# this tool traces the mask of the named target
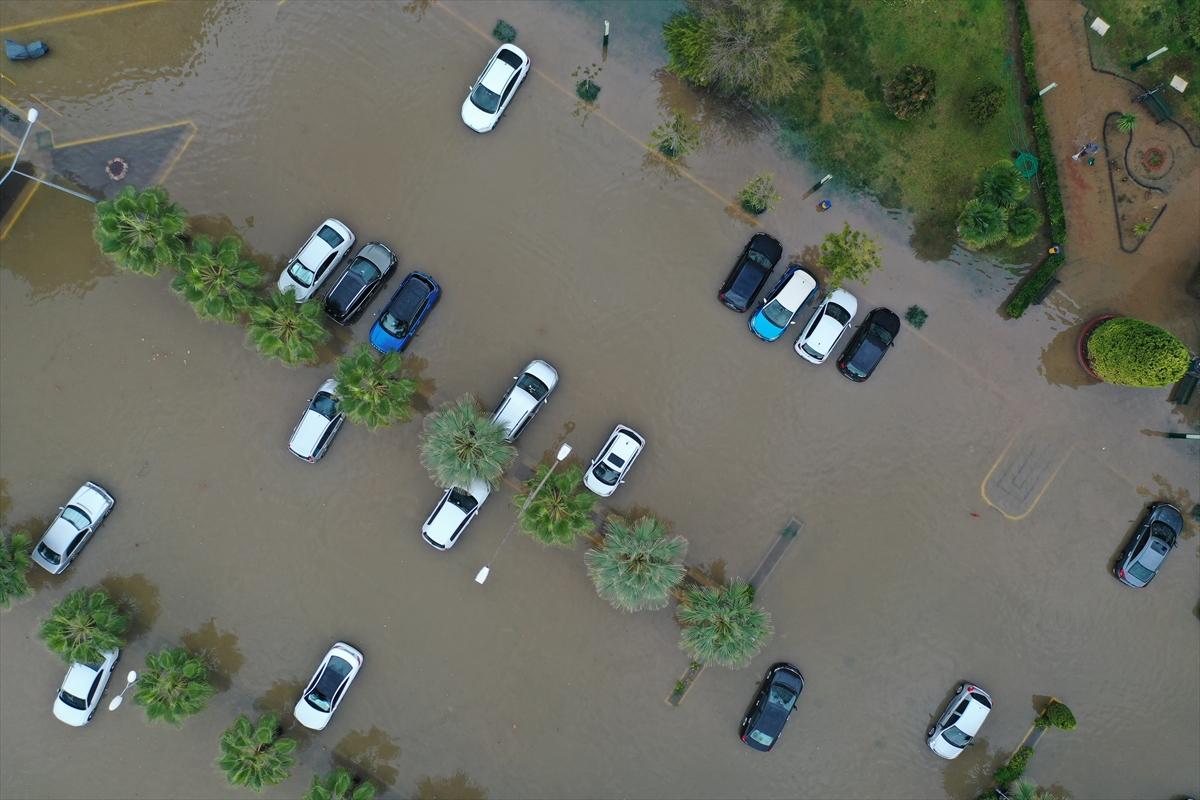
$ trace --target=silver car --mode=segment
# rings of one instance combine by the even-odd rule
[[[971,746],[974,738],[992,708],[992,699],[982,688],[965,683],[957,687],[955,695],[937,721],[927,732],[927,744],[934,753],[946,759],[953,759],[960,755],[966,747]]]
[[[289,288],[295,292],[296,303],[303,302],[315,294],[322,283],[334,272],[336,267],[354,244],[355,236],[348,227],[336,219],[331,218],[326,220],[318,230],[314,232],[289,263],[279,278],[278,287],[280,292],[286,292]]]
[[[344,417],[339,410],[336,392],[338,384],[336,380],[330,379],[321,384],[293,432],[288,447],[293,454],[309,463],[313,463],[324,455],[329,445],[344,421]]]
[[[549,395],[557,385],[558,375],[555,369],[545,361],[534,360],[527,365],[505,396],[493,417],[493,421],[501,425],[505,430],[505,439],[509,442],[515,441],[536,413],[547,401]]]
[[[52,574],[59,574],[66,570],[92,536],[113,507],[115,502],[109,493],[96,484],[89,481],[80,488],[60,511],[31,554],[34,561]]]
[[[100,664],[86,664],[79,662],[72,664],[56,696],[53,706],[54,716],[62,722],[75,727],[83,726],[90,721],[98,706],[113,672],[120,654],[120,649],[102,653],[103,659]]]

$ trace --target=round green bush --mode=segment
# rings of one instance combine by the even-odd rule
[[[1169,385],[1181,379],[1188,368],[1189,354],[1185,345],[1170,333],[1154,325],[1136,319],[1120,317],[1100,324],[1092,333],[1087,342],[1087,354],[1096,375],[1107,383],[1137,387],[1160,387]]]
[[[1050,724],[1057,728],[1064,730],[1074,730],[1077,726],[1077,722],[1073,714],[1067,706],[1058,702],[1050,704],[1046,711],[1046,715]]]
[[[1006,97],[1005,90],[993,83],[987,83],[974,92],[969,98],[967,104],[967,111],[970,118],[976,122],[983,123],[993,118],[1003,108]]]

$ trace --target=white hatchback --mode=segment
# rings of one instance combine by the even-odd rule
[[[971,745],[975,736],[992,709],[992,700],[984,690],[971,684],[958,685],[955,695],[937,721],[927,732],[927,743],[933,752],[946,759],[953,759],[960,755],[966,747]]]
[[[584,485],[592,492],[602,497],[609,497],[614,493],[618,485],[624,482],[625,476],[635,460],[645,446],[645,441],[638,433],[623,425],[617,425],[605,445],[589,467],[584,477]]]
[[[313,463],[322,457],[344,421],[344,417],[339,410],[336,392],[338,385],[337,381],[331,378],[321,384],[293,432],[288,447],[290,452],[309,463]]]
[[[461,111],[462,119],[467,126],[478,133],[488,132],[495,126],[530,69],[530,59],[521,49],[511,44],[504,44],[497,50],[476,81],[469,89],[470,94],[463,104]]]
[[[338,642],[327,653],[294,709],[294,718],[303,725],[313,730],[323,730],[326,726],[361,668],[363,661],[363,654],[355,648],[343,642]]]
[[[114,500],[103,488],[89,481],[80,488],[61,510],[33,551],[31,559],[52,574],[59,574],[66,570],[95,532],[114,505]]]
[[[475,518],[491,491],[486,482],[477,480],[468,488],[453,487],[447,490],[422,527],[422,536],[425,541],[439,550],[447,550],[455,544],[468,524]]]
[[[289,263],[279,278],[278,287],[282,293],[290,289],[294,291],[297,303],[303,302],[314,295],[322,283],[334,272],[337,265],[353,246],[355,237],[348,227],[336,219],[329,218],[312,235]]]
[[[87,664],[76,662],[72,664],[62,684],[53,704],[53,712],[55,717],[66,724],[77,727],[85,725],[90,721],[98,706],[113,672],[120,654],[120,649],[102,653],[103,659],[100,664]]]
[[[815,364],[822,364],[832,351],[838,341],[850,324],[857,310],[857,299],[846,291],[839,288],[830,293],[817,309],[809,323],[796,341],[794,348],[797,354]]]
[[[549,395],[557,385],[558,375],[555,369],[545,361],[535,360],[529,363],[506,394],[493,416],[493,421],[505,428],[505,441],[514,442],[542,405],[546,403]]]

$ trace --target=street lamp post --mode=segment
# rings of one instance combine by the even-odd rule
[[[12,174],[16,174],[43,185],[51,187],[93,203],[98,202],[93,198],[89,196],[55,184],[17,170],[16,165],[32,127],[38,118],[38,112],[36,108],[30,108],[27,114],[28,125],[15,154],[11,166],[0,181],[0,185]]]
[[[124,695],[128,690],[138,679],[138,674],[135,670],[131,670],[127,676],[127,684],[117,697],[113,698],[108,707],[109,711],[113,711],[121,705]]]
[[[1135,71],[1140,67],[1144,65],[1154,58],[1168,51],[1168,47],[1164,46],[1142,58],[1130,64],[1130,70]]]
[[[482,585],[487,579],[492,564],[503,546],[528,508],[533,499],[539,492],[555,469],[573,450],[569,444],[565,443],[557,451],[555,463],[550,468],[534,490],[530,493],[515,519],[512,525],[491,559],[476,575],[475,581]]]

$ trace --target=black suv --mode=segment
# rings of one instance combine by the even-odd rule
[[[741,740],[756,750],[769,752],[777,741],[804,686],[804,681],[799,669],[789,663],[777,663],[769,669],[755,699],[753,706],[741,723]]]
[[[900,329],[900,321],[897,315],[888,309],[880,307],[870,312],[838,360],[838,366],[843,375],[856,382],[862,382],[868,379],[890,347],[894,345],[894,340]]]
[[[742,254],[722,286],[718,295],[720,300],[728,307],[743,314],[753,303],[756,296],[760,292],[783,253],[782,245],[770,235],[761,232],[754,235],[744,249]]]

